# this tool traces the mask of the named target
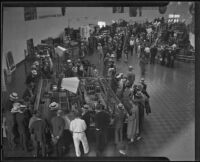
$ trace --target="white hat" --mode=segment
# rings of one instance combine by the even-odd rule
[[[133,67],[131,66],[129,66],[129,70],[133,70]]]
[[[117,78],[121,78],[123,75],[123,73],[119,73],[116,77]]]
[[[58,103],[54,102],[52,102],[49,106],[49,107],[51,110],[55,110],[58,109]]]
[[[10,99],[17,100],[18,98],[18,94],[14,92],[13,93],[9,95]]]
[[[33,75],[37,75],[37,71],[36,70],[32,70],[31,72]]]
[[[35,64],[34,63],[31,67],[31,69],[36,69],[37,68]]]
[[[115,54],[111,54],[110,58],[111,56],[111,58],[115,58]]]
[[[120,104],[119,102],[118,107],[123,108],[123,104],[121,102]]]
[[[89,105],[85,104],[83,107],[83,109],[89,109]]]
[[[67,60],[68,64],[69,63],[73,62],[71,60]]]
[[[144,81],[144,78],[141,78],[141,81]]]

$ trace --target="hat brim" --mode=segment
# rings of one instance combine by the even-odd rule
[[[14,97],[12,95],[8,96],[12,99],[15,99],[16,100],[20,98],[18,96]]]

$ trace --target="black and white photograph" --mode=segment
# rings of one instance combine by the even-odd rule
[[[79,160],[92,158],[96,159],[107,158],[162,157],[166,160],[173,161],[195,161],[195,127],[195,62],[197,53],[195,49],[195,32],[200,29],[195,29],[195,8],[196,2],[189,1],[141,2],[122,2],[99,3],[94,1],[66,2],[30,2],[2,2],[1,41],[1,107],[2,147],[1,151],[2,159],[39,159],[64,159],[75,158]]]

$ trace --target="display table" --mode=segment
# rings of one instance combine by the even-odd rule
[[[73,94],[66,90],[53,90],[51,86],[56,85],[59,87],[59,80],[57,79],[40,79],[40,80],[37,87],[37,94],[34,109],[40,111],[42,115],[43,118],[50,124],[52,117],[56,116],[56,111],[53,111],[49,109],[49,105],[51,102],[55,102],[59,103],[60,107],[60,109],[69,111],[70,120],[74,119],[72,108],[75,104],[77,105],[77,109],[81,110],[81,105],[85,102],[90,106],[92,111],[95,112],[95,104],[96,106],[98,100],[102,101],[101,102],[105,107],[105,111],[106,111],[111,115],[109,116],[114,116],[115,114],[118,110],[117,106],[120,102],[120,101],[116,96],[108,84],[107,80],[102,78],[80,78],[80,82],[77,94]],[[95,138],[95,131],[94,122],[95,121],[91,120],[91,124],[89,128],[89,135],[90,140],[96,139]],[[112,125],[111,125],[109,129],[109,139],[113,139],[114,133],[114,129]]]

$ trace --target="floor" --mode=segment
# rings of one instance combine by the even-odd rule
[[[175,67],[172,69],[158,64],[152,65],[148,64],[145,77],[145,81],[147,84],[147,89],[150,95],[150,102],[152,113],[145,116],[144,129],[141,140],[132,144],[126,144],[125,149],[127,153],[127,156],[164,156],[169,157],[170,160],[194,160],[194,152],[195,148],[194,135],[194,109],[194,64],[178,62],[175,62]],[[13,78],[15,80],[8,87],[8,92],[15,91],[21,96],[25,87],[24,83],[25,79],[25,74],[24,65],[22,64],[17,70]],[[136,82],[140,81],[140,69],[139,69],[137,56],[135,54],[129,58],[128,63],[126,63],[122,60],[117,63],[117,71],[126,74],[129,65],[133,65],[136,76]],[[31,155],[31,153],[25,153],[19,149],[9,153],[5,146],[4,152],[5,157],[27,157]],[[109,142],[103,156],[120,156],[117,149],[114,146],[113,142]],[[98,58],[95,54],[89,57],[89,58],[98,68],[101,72],[102,66],[98,62]],[[90,143],[90,152],[88,156],[95,156],[94,144]],[[75,156],[73,145],[70,152],[67,156]]]

